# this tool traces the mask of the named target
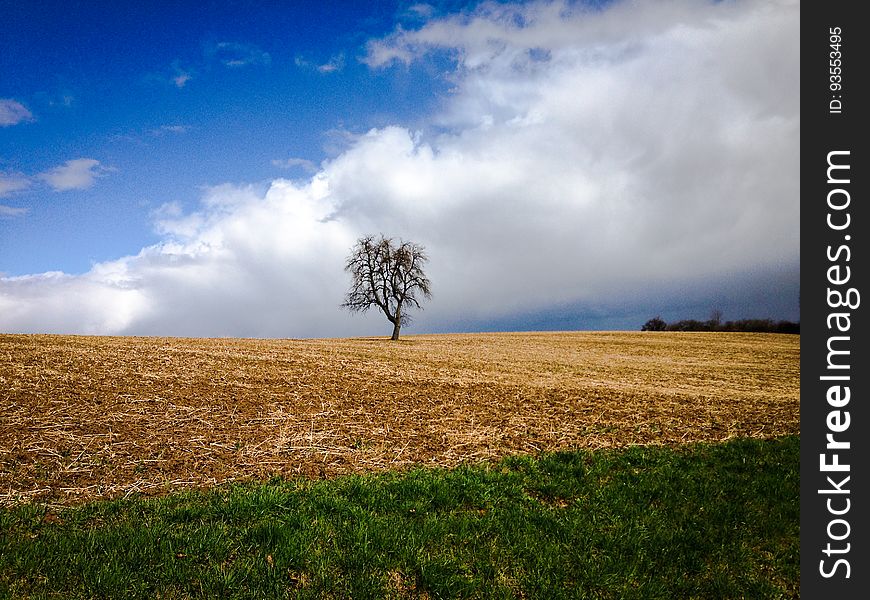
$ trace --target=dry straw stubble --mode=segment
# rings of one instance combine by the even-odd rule
[[[95,498],[155,493],[277,475],[318,477],[422,465],[453,466],[460,463],[549,450],[722,440],[737,436],[768,437],[799,433],[799,336],[731,333],[548,333],[409,336],[396,344],[383,339],[299,340],[245,340],[1,335],[0,345],[0,504],[37,500],[68,504]]]

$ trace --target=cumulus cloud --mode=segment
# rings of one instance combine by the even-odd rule
[[[87,158],[79,158],[67,161],[62,165],[42,173],[38,177],[43,180],[53,189],[58,192],[63,191],[86,189],[92,186],[97,178],[110,169],[101,166],[98,160]]]
[[[344,283],[336,274],[342,271],[345,250],[353,243],[354,233],[344,224],[324,219],[334,208],[325,180],[317,178],[303,187],[278,179],[264,195],[252,187],[223,185],[206,190],[199,211],[184,215],[177,205],[165,205],[154,216],[165,240],[132,256],[95,265],[87,274],[74,276],[57,273],[0,279],[0,328],[9,331],[71,331],[85,333],[160,333],[170,335],[315,335],[341,328],[349,332],[363,332],[364,322],[328,309],[339,302]]]
[[[99,264],[81,277],[52,274],[0,280],[0,329],[191,335],[316,336],[376,333],[384,327],[377,315],[354,319],[338,310],[347,282],[342,271],[345,254],[359,235],[381,232],[420,242],[428,248],[434,299],[418,316],[417,331],[456,329],[521,314],[584,310],[592,314],[615,314],[629,304],[658,312],[660,303],[713,303],[722,298],[770,309],[781,291],[797,281],[799,265],[799,45],[799,6],[795,2],[627,2],[594,12],[563,3],[485,4],[472,12],[428,20],[418,30],[401,30],[369,44],[366,61],[375,68],[411,63],[434,51],[452,56],[454,90],[439,113],[430,117],[431,130],[411,131],[396,124],[353,137],[347,150],[326,163],[307,181],[274,180],[265,192],[250,186],[219,186],[206,190],[199,209],[186,214],[178,205],[166,204],[153,217],[163,241],[133,256]]]
[[[15,125],[19,123],[33,120],[33,115],[24,105],[12,99],[6,99],[0,98],[0,127],[5,127]]]
[[[0,311],[4,331],[42,332],[73,332],[85,334],[95,334],[120,331],[130,320],[132,314],[141,314],[146,306],[142,292],[115,283],[110,274],[105,273],[107,266],[100,266],[84,276],[73,276],[58,272],[0,279]]]

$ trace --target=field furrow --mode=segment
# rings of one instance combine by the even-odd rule
[[[295,475],[326,477],[344,473],[403,468],[418,464],[453,465],[545,450],[691,442],[746,437],[764,438],[799,433],[799,336],[727,333],[571,332],[410,336],[395,344],[383,339],[297,340],[242,340],[0,335],[0,504],[37,500],[65,503],[137,493],[157,494],[180,488],[207,486],[229,481]]]

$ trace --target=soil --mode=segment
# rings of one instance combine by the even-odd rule
[[[736,436],[763,438],[799,433],[799,336],[769,334],[645,332],[549,332],[408,336],[395,343],[383,338],[304,340],[194,339],[28,335],[0,335],[0,505],[34,501],[71,505],[95,499],[154,494],[276,476],[332,477],[341,474],[493,460],[511,454],[574,449],[725,440]]]

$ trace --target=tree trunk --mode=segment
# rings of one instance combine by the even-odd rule
[[[398,340],[401,326],[401,304],[398,304],[396,308],[394,317],[393,321],[394,325],[393,332],[391,338],[392,342]]]

